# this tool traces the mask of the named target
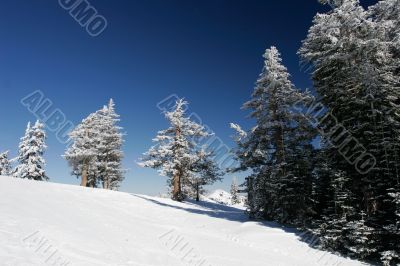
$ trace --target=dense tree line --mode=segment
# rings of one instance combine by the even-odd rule
[[[332,10],[325,14],[317,14],[299,52],[301,59],[311,65],[313,82],[316,93],[312,96],[295,89],[275,47],[266,50],[264,70],[257,81],[251,100],[245,103],[243,107],[249,110],[256,123],[254,127],[246,131],[236,124],[231,125],[238,131],[236,154],[241,166],[230,171],[252,170],[246,184],[249,194],[248,210],[251,217],[262,218],[310,229],[321,237],[321,245],[325,248],[363,259],[380,260],[387,265],[399,263],[400,240],[399,223],[400,118],[399,114],[400,94],[399,26],[400,4],[399,0],[383,0],[365,10],[356,0],[320,1],[331,5]],[[320,148],[314,147],[316,129],[319,133],[321,140]],[[316,112],[320,114],[320,119],[315,123]]]

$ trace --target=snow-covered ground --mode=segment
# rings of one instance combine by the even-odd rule
[[[193,202],[179,203],[166,199],[66,185],[0,177],[0,265],[148,265],[177,266],[181,265],[206,266],[238,265],[242,266],[289,265],[361,265],[361,263],[310,248],[294,230],[285,229],[273,224],[248,221],[242,210],[209,202],[197,204]]]
[[[224,190],[220,189],[218,189],[210,193],[205,198],[221,204],[232,206],[232,195],[228,192]],[[240,204],[236,204],[238,208],[244,208],[245,199],[243,196],[239,195],[238,196],[238,197],[241,202]]]

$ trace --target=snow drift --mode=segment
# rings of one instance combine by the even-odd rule
[[[361,265],[361,263],[310,248],[307,242],[301,240],[298,232],[280,227],[274,224],[248,221],[242,210],[209,202],[196,204],[195,202],[178,203],[171,200],[104,190],[11,178],[1,176],[0,181],[0,265],[168,265],[174,266],[183,265],[203,266],[234,265],[262,266],[267,265]]]

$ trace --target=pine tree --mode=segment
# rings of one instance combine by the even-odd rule
[[[73,130],[69,134],[70,140],[72,140],[72,145],[65,151],[64,157],[68,162],[72,170],[72,174],[78,177],[81,177],[81,186],[96,187],[98,182],[97,178],[98,174],[98,170],[96,166],[97,146],[100,142],[98,136],[98,118],[97,114],[93,113],[86,118]]]
[[[322,148],[315,151],[315,156],[313,162],[313,170],[312,193],[311,199],[313,206],[313,210],[314,214],[313,219],[313,226],[317,226],[321,223],[321,218],[329,213],[332,213],[330,202],[333,196],[332,195],[331,181],[334,171],[324,148],[325,144],[321,143]]]
[[[400,257],[399,253],[394,250],[389,250],[391,251],[387,251],[381,252],[381,260],[384,266],[398,265],[399,260],[400,262]]]
[[[222,180],[221,176],[224,174],[222,172],[213,160],[214,156],[212,152],[209,152],[204,149],[199,149],[201,150],[196,151],[195,156],[196,158],[189,170],[186,176],[183,180],[183,187],[185,194],[192,197],[198,201],[200,200],[200,195],[205,192],[204,187],[206,185],[211,185],[218,181]]]
[[[374,228],[370,227],[366,225],[365,216],[366,216],[364,212],[361,212],[361,219],[357,221],[352,221],[348,223],[346,228],[348,228],[350,232],[349,231],[348,237],[349,241],[346,247],[350,252],[354,253],[357,258],[365,259],[376,251],[373,244],[374,243],[373,236]]]
[[[69,163],[72,169],[72,174],[82,178],[81,186],[96,187],[101,183],[104,189],[117,189],[124,178],[123,174],[122,163],[123,153],[121,149],[123,142],[121,127],[117,126],[119,120],[119,116],[115,111],[115,104],[111,98],[108,105],[97,111],[91,114],[80,123],[74,130],[70,132],[69,137],[73,141],[71,146],[65,152],[64,157]]]
[[[124,178],[124,171],[122,168],[122,163],[123,153],[121,149],[123,142],[123,134],[120,132],[122,128],[116,125],[120,121],[119,116],[115,111],[115,105],[112,99],[110,99],[109,104],[97,113],[99,116],[99,124],[95,126],[99,127],[99,145],[96,147],[98,156],[96,161],[100,178],[104,189],[117,189]]]
[[[396,207],[395,215],[396,213],[396,219],[390,224],[385,227],[385,229],[390,235],[391,241],[385,245],[385,250],[381,252],[381,261],[386,265],[398,265],[400,262],[400,252],[399,254],[400,248],[400,187],[398,186],[390,190],[388,194],[392,201]]]
[[[377,258],[379,253],[384,246],[393,246],[394,238],[384,230],[394,219],[394,206],[387,194],[387,189],[394,187],[398,183],[399,177],[399,117],[395,110],[400,101],[398,55],[393,24],[396,19],[396,5],[397,1],[382,1],[368,12],[361,6],[357,0],[334,1],[333,10],[326,14],[317,14],[299,53],[303,59],[314,65],[313,82],[322,102],[343,127],[347,129],[352,135],[375,159],[376,165],[364,172],[361,166],[362,161],[357,159],[358,154],[354,153],[352,157],[344,158],[343,151],[354,148],[351,143],[340,145],[333,142],[326,150],[333,168],[339,171],[349,179],[347,188],[355,198],[352,206],[358,214],[363,210],[366,214],[366,224],[374,226],[374,238],[378,240],[370,243],[370,250],[376,250],[368,258]],[[356,222],[357,216],[346,218],[350,224]],[[378,10],[386,10],[384,15]],[[385,19],[391,16],[391,22]]]
[[[308,214],[309,204],[309,198],[311,191],[311,173],[310,156],[312,149],[311,141],[315,133],[303,113],[296,110],[295,105],[299,103],[304,103],[313,99],[310,95],[297,91],[289,79],[289,75],[286,68],[282,64],[282,60],[276,47],[272,47],[264,53],[265,66],[256,84],[251,100],[245,103],[243,107],[252,111],[250,116],[256,120],[256,125],[250,130],[246,132],[237,125],[231,125],[238,133],[236,140],[238,146],[235,152],[240,165],[234,171],[253,170],[251,185],[247,190],[252,194],[251,198],[253,202],[249,202],[251,217],[261,217],[286,223],[303,223]]]
[[[144,155],[139,165],[143,167],[148,167],[158,169],[161,175],[169,177],[168,183],[172,189],[172,199],[179,201],[184,200],[184,186],[189,180],[195,176],[194,169],[199,160],[198,152],[201,147],[198,147],[199,139],[209,135],[205,130],[203,126],[192,121],[184,115],[188,103],[182,99],[177,101],[173,111],[167,112],[164,114],[170,124],[169,128],[159,131],[154,141],[156,145],[152,147]],[[210,170],[206,167],[204,171]]]
[[[28,123],[24,137],[22,137],[19,146],[18,163],[19,163],[13,173],[13,176],[19,178],[24,178],[42,181],[48,180],[44,169],[45,161],[43,157],[44,152],[47,147],[45,143],[46,135],[44,129],[44,124],[37,120],[33,127]]]
[[[12,169],[10,161],[8,158],[8,155],[9,151],[5,151],[5,152],[0,153],[0,175],[7,176],[11,175],[12,173]]]
[[[235,177],[232,179],[231,190],[230,188],[231,200],[231,204],[234,205],[241,203],[238,193],[239,188]]]

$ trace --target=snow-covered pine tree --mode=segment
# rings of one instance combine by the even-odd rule
[[[7,176],[11,175],[12,173],[12,168],[10,160],[8,158],[9,151],[5,151],[5,152],[0,153],[0,175]]]
[[[399,52],[400,46],[400,4],[399,0],[382,0],[370,7],[368,11],[370,16],[378,25],[377,25],[382,31],[378,33],[380,36],[384,37],[387,42],[385,45],[391,46],[390,50],[391,49],[397,50],[397,51],[392,54],[398,58],[400,56]]]
[[[365,213],[362,211],[360,215],[361,219],[357,221],[353,221],[349,222],[345,228],[345,231],[350,231],[347,235],[348,241],[346,248],[358,258],[365,259],[376,251],[373,244],[374,242],[373,238],[374,234],[374,229],[366,225],[365,217]]]
[[[28,159],[26,155],[26,152],[30,144],[29,143],[31,136],[31,124],[32,123],[28,122],[25,132],[24,136],[20,139],[18,154],[17,161],[18,159],[18,164],[13,171],[13,176],[17,178],[25,178],[22,176],[25,176],[27,171],[26,166]]]
[[[37,120],[33,127],[30,123],[28,123],[24,137],[22,137],[19,146],[19,153],[17,158],[18,162],[17,166],[13,172],[13,176],[19,178],[24,178],[42,181],[48,180],[44,169],[45,161],[43,157],[44,152],[47,147],[45,143],[46,135],[44,129],[44,124]]]
[[[200,195],[205,192],[204,187],[206,185],[211,185],[218,181],[221,181],[223,173],[213,160],[214,156],[213,152],[207,151],[203,148],[195,152],[195,160],[183,180],[183,187],[185,194],[190,196],[199,201],[200,199]]]
[[[115,104],[111,98],[108,105],[97,111],[91,114],[80,123],[74,130],[69,133],[69,137],[73,141],[71,146],[65,152],[64,157],[68,162],[72,169],[72,174],[81,177],[81,186],[96,187],[101,183],[104,189],[117,189],[124,178],[123,174],[122,163],[123,153],[121,149],[123,142],[122,133],[120,132],[121,128],[117,124],[119,121],[119,116],[115,111]]]
[[[92,113],[86,118],[73,130],[69,133],[69,137],[72,141],[72,145],[67,149],[63,157],[67,160],[72,170],[72,174],[78,177],[81,177],[81,186],[97,187],[98,182],[97,178],[98,174],[98,170],[96,166],[97,147],[100,143],[98,129],[97,125],[99,124],[97,113]]]
[[[257,81],[251,100],[245,103],[243,108],[251,111],[250,116],[256,120],[256,125],[246,133],[238,125],[230,124],[238,133],[236,140],[238,146],[235,151],[240,166],[231,170],[240,171],[250,169],[252,173],[251,186],[248,190],[251,195],[252,202],[247,202],[250,207],[250,217],[261,217],[286,223],[303,224],[309,206],[309,198],[311,191],[311,177],[310,152],[312,148],[311,141],[315,133],[305,116],[294,107],[299,103],[305,103],[311,100],[311,96],[296,90],[290,81],[288,71],[282,64],[282,60],[278,51],[275,47],[270,47],[264,54],[265,63],[263,71]]]
[[[117,189],[124,178],[124,170],[122,169],[122,165],[123,151],[122,153],[123,135],[121,132],[122,128],[117,125],[120,120],[118,115],[115,111],[115,106],[114,101],[110,98],[109,104],[96,113],[99,117],[99,124],[95,126],[99,128],[99,143],[97,147],[97,157],[96,162],[98,169],[99,178],[102,184],[104,189]]]
[[[322,221],[318,230],[321,237],[321,243],[324,248],[334,251],[339,251],[344,253],[348,253],[348,248],[353,246],[347,242],[348,237],[352,232],[347,226],[349,221],[353,220],[357,213],[354,207],[354,196],[349,189],[349,184],[350,180],[343,171],[341,171],[330,168],[330,174],[333,175],[329,184],[330,188],[326,191],[329,196],[331,196],[330,200],[326,203],[326,207],[325,211],[322,215]]]
[[[332,194],[331,180],[334,175],[334,170],[333,170],[324,148],[325,144],[324,143],[320,143],[321,148],[315,151],[315,155],[313,165],[314,165],[313,170],[312,195],[311,199],[313,204],[313,209],[314,213],[313,220],[313,227],[318,227],[321,222],[321,219],[323,216],[333,212],[331,208],[330,202],[333,197]]]
[[[231,204],[234,205],[241,203],[238,193],[239,188],[237,182],[236,177],[233,177],[231,185],[230,193],[231,195]]]
[[[400,258],[400,254],[397,251],[393,250],[389,250],[391,251],[387,251],[381,252],[381,260],[384,266],[399,265]]]
[[[177,101],[173,111],[167,112],[164,114],[170,124],[169,128],[158,132],[157,136],[153,140],[156,144],[145,153],[139,164],[140,166],[153,168],[158,170],[161,175],[169,177],[169,184],[172,190],[172,199],[180,201],[184,199],[183,187],[185,183],[185,179],[192,177],[192,170],[194,165],[198,160],[197,152],[200,148],[198,144],[199,139],[209,135],[203,126],[192,121],[184,115],[188,103],[182,99]]]
[[[378,161],[382,161],[380,175],[377,172],[377,177],[372,185],[374,194],[378,202],[382,202],[379,207],[379,211],[372,216],[373,222],[384,226],[384,230],[376,230],[384,233],[380,236],[380,240],[377,244],[378,248],[384,247],[380,250],[382,261],[386,263],[390,260],[392,264],[400,263],[400,220],[399,201],[393,200],[399,194],[400,188],[400,96],[400,0],[383,0],[372,6],[368,9],[370,17],[375,23],[374,37],[379,40],[376,50],[378,55],[376,56],[374,67],[379,70],[379,87],[382,91],[383,97],[387,106],[383,115],[377,116],[381,125],[381,137],[376,145],[381,152]],[[379,115],[382,111],[378,110]]]
[[[334,2],[334,9],[326,14],[318,14],[314,19],[314,24],[310,29],[308,35],[299,52],[303,59],[314,65],[313,79],[315,88],[322,102],[339,122],[348,130],[357,141],[345,146],[336,147],[332,145],[327,149],[333,168],[343,172],[347,177],[351,177],[348,187],[356,199],[353,206],[357,212],[366,211],[366,223],[375,227],[375,242],[369,244],[374,246],[369,248],[377,251],[371,254],[370,258],[377,259],[386,246],[393,246],[394,238],[382,229],[390,225],[390,221],[396,220],[394,214],[395,206],[388,197],[387,190],[398,184],[399,176],[399,127],[400,123],[396,108],[400,102],[398,52],[394,33],[393,21],[396,21],[396,7],[400,1],[381,1],[378,8],[372,7],[368,13],[356,0],[343,0]],[[354,145],[360,143],[376,160],[376,165],[369,171],[360,171],[360,163],[356,160],[359,153],[354,153],[346,160],[343,155],[343,151],[351,152]],[[393,18],[389,23],[386,14]],[[349,164],[348,160],[353,161],[355,165]],[[386,10],[384,16],[380,10]]]
[[[381,260],[384,265],[398,265],[400,262],[400,186],[390,189],[388,194],[396,207],[395,215],[396,213],[396,219],[389,225],[384,228],[390,233],[392,241],[385,246],[385,251],[381,252]]]

